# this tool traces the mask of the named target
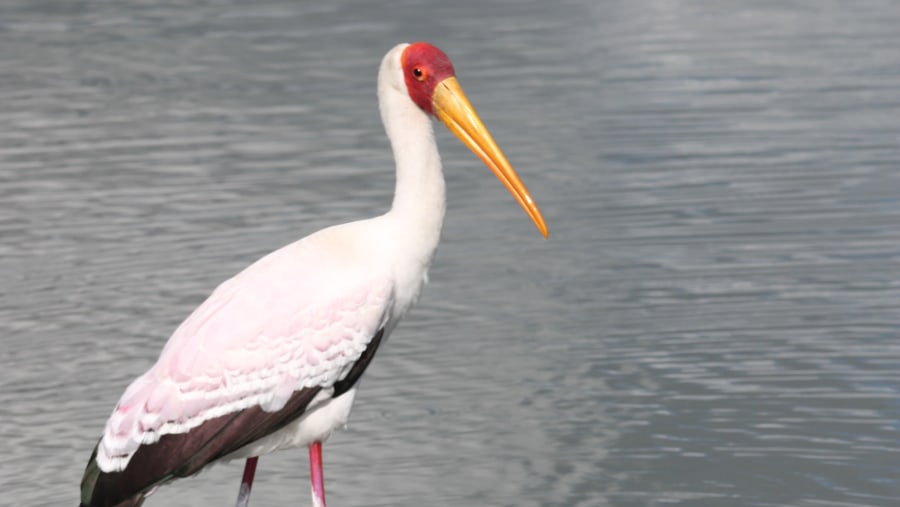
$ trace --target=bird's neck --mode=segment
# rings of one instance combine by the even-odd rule
[[[382,118],[392,147],[396,165],[396,186],[393,204],[388,214],[395,220],[403,234],[412,236],[409,244],[417,244],[424,262],[429,264],[439,241],[446,206],[445,187],[440,158],[435,142],[432,120],[406,96],[393,89],[379,90]]]

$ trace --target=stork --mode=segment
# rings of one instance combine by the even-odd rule
[[[546,239],[548,230],[537,206],[463,93],[448,56],[430,43],[419,42],[394,46],[383,58],[378,75],[378,96],[381,115],[396,161],[396,189],[391,209],[381,216],[326,228],[264,256],[221,285],[174,331],[154,365],[129,385],[116,406],[87,465],[81,485],[81,507],[138,506],[157,487],[172,480],[193,475],[214,461],[247,459],[238,502],[246,506],[258,456],[281,449],[305,446],[309,449],[313,505],[325,507],[320,444],[347,421],[359,381],[378,348],[419,298],[440,238],[445,211],[445,184],[431,120],[435,116],[485,163],[513,195]]]

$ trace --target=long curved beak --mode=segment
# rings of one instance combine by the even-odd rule
[[[432,98],[432,106],[434,113],[448,128],[453,133],[487,165],[513,195],[531,219],[544,237],[548,238],[548,229],[538,208],[531,196],[482,122],[469,102],[455,77],[448,77],[436,85]]]

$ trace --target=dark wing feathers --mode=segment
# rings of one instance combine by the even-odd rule
[[[207,465],[255,441],[279,430],[303,415],[311,401],[322,387],[312,387],[295,391],[282,409],[268,413],[257,406],[208,420],[186,433],[164,435],[156,443],[140,446],[123,471],[109,473],[101,471],[96,463],[96,447],[89,461],[83,477],[81,507],[136,507],[142,503],[145,495],[156,486],[175,479],[195,474]],[[384,334],[383,328],[375,335],[345,378],[333,384],[333,398],[342,395],[355,385],[373,358]]]

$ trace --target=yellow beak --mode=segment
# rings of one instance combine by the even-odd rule
[[[446,126],[453,133],[487,165],[513,195],[531,219],[544,237],[548,238],[548,230],[539,210],[528,191],[517,175],[467,99],[456,78],[450,77],[438,83],[433,93],[432,107],[435,114]]]

